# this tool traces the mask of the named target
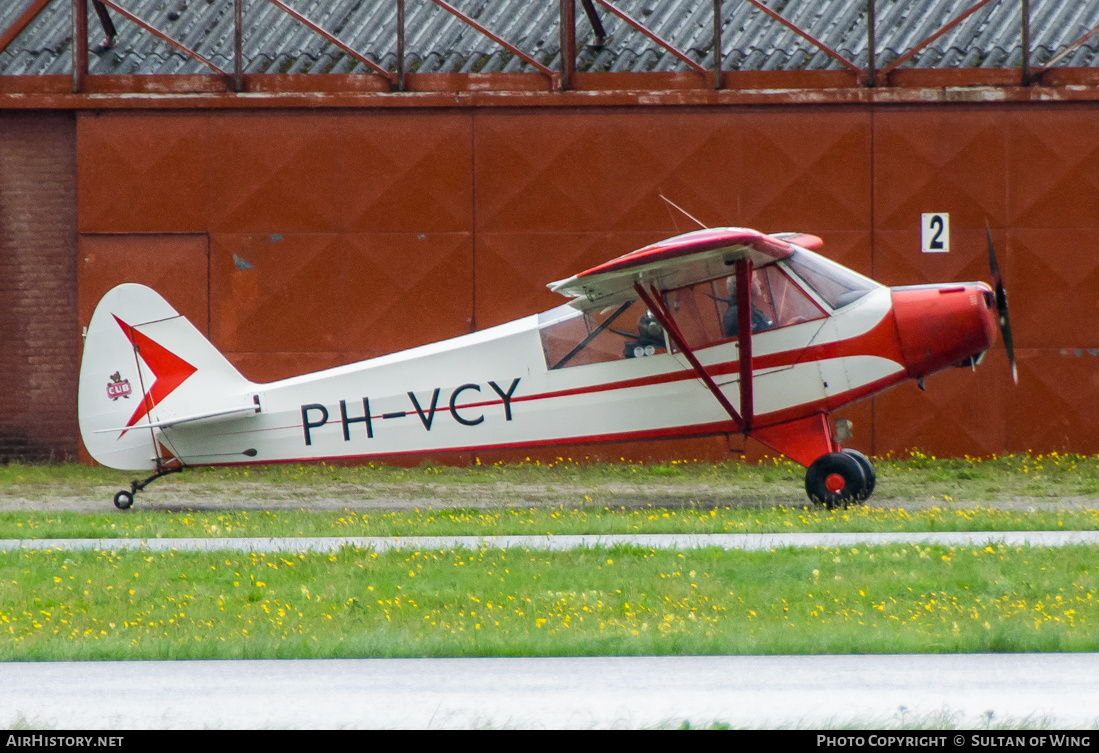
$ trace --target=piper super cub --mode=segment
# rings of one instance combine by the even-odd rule
[[[998,323],[1015,372],[1006,300],[989,234],[988,249],[994,288],[982,282],[887,288],[819,255],[821,238],[795,233],[766,234],[743,228],[715,228],[686,233],[627,254],[548,286],[571,300],[557,308],[485,330],[369,360],[267,384],[251,383],[192,325],[151,289],[133,283],[116,286],[101,299],[88,327],[79,381],[79,423],[84,444],[94,459],[111,468],[153,472],[113,498],[118,509],[130,508],[135,493],[157,478],[189,466],[365,458],[621,440],[727,434],[748,435],[807,467],[804,486],[811,501],[831,507],[868,499],[876,483],[873,467],[861,453],[840,447],[850,425],[830,420],[830,412],[898,384],[954,366],[975,366],[993,343]]]

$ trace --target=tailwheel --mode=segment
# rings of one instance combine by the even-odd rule
[[[170,467],[166,467],[158,463],[159,467],[156,473],[143,480],[132,480],[130,491],[124,490],[120,490],[114,497],[114,504],[118,509],[123,510],[129,509],[132,507],[136,493],[143,490],[152,482],[164,476],[181,472],[184,466],[180,465]]]
[[[812,502],[823,505],[830,510],[839,507],[845,507],[866,498],[858,496],[869,486],[860,461],[850,454],[842,452],[832,452],[818,457],[806,470],[805,485],[806,492]]]
[[[114,497],[114,504],[118,509],[123,510],[131,508],[133,504],[133,495],[131,492],[124,490],[120,490]]]
[[[852,457],[859,463],[864,475],[865,483],[856,498],[858,502],[863,502],[871,496],[876,486],[876,473],[873,465],[869,459],[862,453],[856,450],[844,448],[842,452]]]

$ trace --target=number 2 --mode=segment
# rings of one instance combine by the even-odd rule
[[[929,244],[929,248],[934,251],[941,251],[945,248],[941,238],[944,228],[944,221],[940,215],[934,215],[930,221],[930,227],[934,230],[934,234],[931,239]]]

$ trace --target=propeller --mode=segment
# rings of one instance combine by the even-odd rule
[[[996,304],[1001,332],[1011,367],[1013,381],[1016,385],[1018,381],[1016,363],[1014,353],[1012,335],[1008,313],[1007,298],[1001,273],[999,269],[989,226],[986,220],[986,236],[988,249],[990,270],[996,298]]]

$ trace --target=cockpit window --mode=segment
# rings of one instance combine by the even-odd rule
[[[664,295],[688,346],[694,349],[739,337],[739,323],[736,302],[736,277],[732,276],[703,282],[670,291]],[[787,274],[774,264],[753,270],[750,286],[750,317],[752,333],[757,334],[825,317],[825,313]]]
[[[881,286],[877,283],[825,258],[812,253],[798,250],[783,263],[833,308],[841,308],[859,299],[871,290]]]
[[[633,300],[598,311],[580,312],[567,305],[545,312],[539,316],[540,335],[548,369],[556,369],[623,359],[643,357],[666,352],[663,330],[641,302]]]

